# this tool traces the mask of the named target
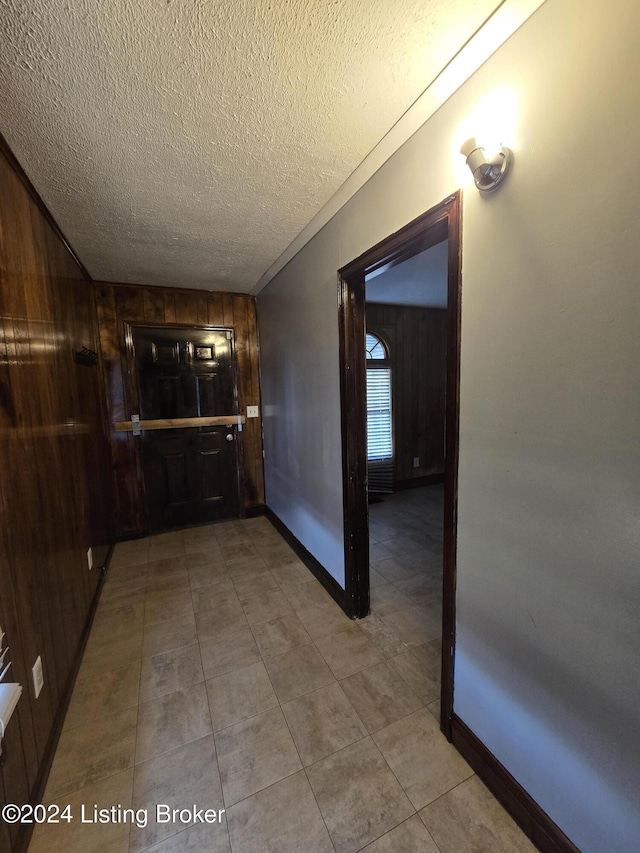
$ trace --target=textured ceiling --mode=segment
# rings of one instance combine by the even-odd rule
[[[0,130],[94,279],[249,292],[263,274],[495,8],[496,0],[107,0],[0,0]]]

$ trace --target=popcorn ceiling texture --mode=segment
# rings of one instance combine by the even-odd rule
[[[498,0],[147,0],[0,0],[0,129],[84,264],[95,279],[247,292],[491,12]]]

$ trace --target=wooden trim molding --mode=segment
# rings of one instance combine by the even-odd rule
[[[222,425],[235,426],[246,423],[246,416],[228,415],[226,416],[219,416],[184,418],[145,420],[140,420],[138,423],[141,430],[150,430],[177,429],[210,426],[218,426]],[[119,421],[114,423],[115,430],[121,432],[133,432],[133,421]]]
[[[464,758],[536,847],[543,853],[581,853],[575,845],[533,799],[460,718],[452,714],[452,742]]]
[[[314,556],[310,553],[286,525],[269,507],[265,505],[264,514],[275,528],[290,546],[302,561],[342,609],[346,611],[345,602],[345,591]]]
[[[380,266],[399,262],[448,239],[447,373],[444,493],[443,602],[441,729],[450,740],[453,708],[453,682],[455,627],[456,554],[459,408],[461,262],[461,193],[457,192],[375,246],[341,269],[338,275],[341,410],[342,426],[346,613],[353,617],[365,617],[369,611],[368,521],[366,438],[365,275]]]

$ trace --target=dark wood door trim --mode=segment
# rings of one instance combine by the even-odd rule
[[[379,243],[340,270],[338,276],[341,410],[343,466],[345,577],[345,601],[347,614],[353,618],[363,618],[369,611],[369,556],[366,443],[366,368],[364,347],[365,329],[365,275],[383,264],[396,263],[448,238],[447,390],[446,394],[444,531],[441,726],[443,732],[451,741],[452,732],[455,629],[456,549],[459,412],[461,262],[461,193],[457,192]]]

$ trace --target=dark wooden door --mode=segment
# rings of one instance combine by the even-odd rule
[[[228,425],[142,431],[142,454],[149,530],[153,531],[228,517],[238,517],[239,511],[238,432],[231,416]],[[227,329],[208,330],[176,327],[139,327],[132,330],[141,420],[237,415],[233,332]]]

